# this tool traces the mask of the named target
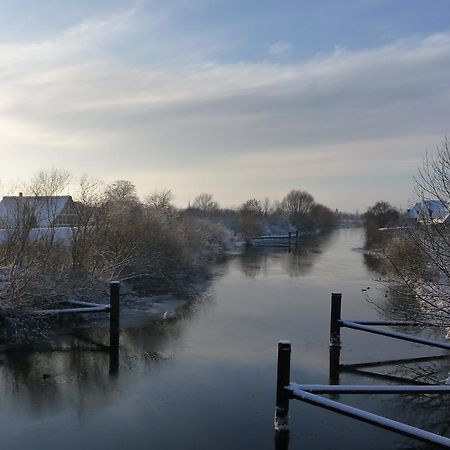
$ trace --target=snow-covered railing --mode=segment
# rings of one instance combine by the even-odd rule
[[[263,235],[259,236],[256,236],[251,239],[257,240],[261,240],[280,239],[288,239],[291,237],[288,235]]]
[[[299,236],[299,232],[297,231],[294,233],[290,232],[286,235],[266,235],[256,236],[252,237],[253,243],[258,245],[265,244],[271,246],[283,244],[283,246],[290,246],[293,241],[295,245],[298,245]]]
[[[336,385],[313,385],[290,383],[291,343],[288,341],[279,341],[278,346],[277,390],[274,426],[277,432],[284,433],[289,431],[289,402],[293,399],[326,409],[381,428],[428,443],[434,444],[446,448],[450,448],[450,439],[446,437],[357,408],[345,404],[322,396],[332,394],[348,394],[353,395],[372,394],[394,394],[403,395],[426,394],[450,394],[450,385],[437,386],[386,386],[364,385],[360,386]]]
[[[376,326],[434,326],[434,324],[417,321],[373,321],[351,320],[341,318],[341,311],[342,295],[339,293],[333,293],[331,297],[330,339],[330,347],[341,347],[341,337],[340,339],[341,328],[348,328],[370,333],[391,337],[396,339],[408,341],[434,347],[450,350],[450,344],[445,342],[425,338],[403,333],[388,330],[380,328],[376,328]]]
[[[77,308],[67,308],[40,310],[35,311],[35,314],[39,316],[64,315],[68,314],[91,313],[95,313],[106,312],[110,313],[110,341],[108,349],[110,356],[110,372],[115,374],[118,370],[119,358],[120,324],[120,282],[116,281],[110,281],[110,304],[108,305],[76,300],[70,300],[65,303],[78,306]]]
[[[387,394],[410,395],[431,394],[450,395],[450,385],[431,385],[412,380],[407,380],[409,384],[396,386],[388,385],[339,385],[339,376],[341,368],[347,368],[355,370],[366,367],[374,367],[409,361],[417,362],[449,357],[444,355],[396,360],[381,361],[340,366],[340,358],[341,340],[340,336],[341,328],[348,328],[444,349],[450,349],[450,344],[407,334],[392,331],[376,327],[395,326],[417,326],[432,325],[423,322],[407,321],[377,321],[345,320],[341,318],[341,305],[342,295],[338,293],[333,293],[331,299],[330,344],[330,385],[298,384],[290,382],[291,342],[282,340],[278,344],[277,387],[275,418],[274,422],[275,430],[280,433],[289,431],[289,402],[293,399],[314,405],[373,425],[406,436],[425,442],[438,445],[445,448],[450,448],[450,439],[446,437],[362,410],[321,396],[333,394],[349,394],[368,395]],[[370,372],[370,376],[404,382],[406,379],[386,374],[379,374]],[[368,371],[362,373],[369,375]]]
[[[70,300],[65,303],[76,305],[84,306],[85,307],[71,308],[49,309],[35,311],[35,314],[40,316],[53,315],[71,314],[84,313],[89,313],[108,312],[111,310],[111,306],[109,305],[87,302],[77,301],[70,301]]]

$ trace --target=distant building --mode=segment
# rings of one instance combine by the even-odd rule
[[[76,217],[74,209],[74,203],[71,196],[24,196],[20,194],[17,196],[5,196],[0,203],[0,229],[12,229],[18,226],[24,226],[31,228],[71,227],[76,225]]]
[[[411,219],[421,223],[428,224],[435,224],[450,223],[450,204],[447,202],[439,200],[423,200],[423,201],[416,203],[412,208],[408,210],[408,217]]]

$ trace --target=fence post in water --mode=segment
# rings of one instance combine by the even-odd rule
[[[339,321],[341,318],[341,306],[342,294],[338,293],[332,293],[331,298],[331,307],[330,332],[329,377],[329,385],[338,385],[340,382],[340,358],[341,344],[340,333],[341,327]]]
[[[330,347],[341,347],[340,331],[341,327],[339,322],[341,318],[341,304],[342,294],[338,293],[332,293],[331,298],[331,309],[330,332]]]
[[[279,341],[278,346],[277,382],[276,402],[276,406],[274,424],[275,430],[278,432],[288,432],[289,400],[290,396],[289,392],[284,389],[284,387],[290,384],[290,370],[291,348],[291,343],[288,341]]]
[[[340,385],[340,354],[341,348],[338,346],[330,346],[329,353],[329,385]]]
[[[120,329],[120,282],[116,281],[111,281],[110,284],[110,373],[117,373],[119,366],[119,351]]]
[[[332,385],[337,385],[340,381],[340,354],[341,344],[340,333],[341,327],[339,322],[341,318],[341,306],[342,294],[338,293],[332,293],[331,298],[331,307],[330,330],[330,340],[329,375],[329,383]]]

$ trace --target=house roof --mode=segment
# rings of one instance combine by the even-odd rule
[[[28,213],[33,215],[36,220],[36,226],[45,228],[50,226],[61,213],[67,204],[72,201],[71,196],[5,196],[0,203],[0,228],[12,228],[16,225],[26,209]]]
[[[450,216],[450,203],[440,200],[432,200],[428,199],[417,203],[410,209],[408,213],[410,218],[414,219],[418,221],[426,222],[441,223],[445,222]]]

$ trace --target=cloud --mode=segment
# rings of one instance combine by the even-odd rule
[[[183,201],[200,191],[223,192],[223,202],[237,202],[238,191],[244,197],[256,195],[270,184],[272,192],[284,192],[293,187],[320,189],[319,181],[332,176],[338,183],[343,173],[350,180],[363,174],[380,176],[374,182],[380,185],[384,175],[412,173],[426,146],[438,143],[449,130],[448,120],[450,60],[450,34],[437,34],[418,40],[403,40],[383,47],[361,51],[350,51],[342,48],[301,63],[275,64],[269,62],[251,63],[225,63],[209,59],[194,65],[188,55],[182,55],[175,42],[170,59],[130,61],[125,52],[115,52],[116,47],[143,26],[141,17],[132,9],[96,21],[90,20],[48,39],[34,42],[0,45],[0,144],[4,170],[16,175],[18,164],[22,169],[50,165],[60,166],[110,179],[127,177],[137,179],[141,192],[157,188],[156,181],[181,193]],[[337,201],[339,207],[364,202],[368,191],[358,190],[355,184],[352,200],[337,199],[322,191],[323,201]],[[149,41],[138,41],[151,53],[158,40],[158,28],[144,30]],[[275,56],[288,50],[288,43],[279,42],[271,46]],[[234,198],[226,198],[227,180],[233,179]],[[405,192],[390,194],[399,201],[410,194]],[[147,16],[144,23],[155,23]]]
[[[287,56],[292,52],[293,48],[293,47],[292,43],[285,41],[280,40],[276,42],[271,45],[270,45],[268,50],[269,54],[270,55],[276,58],[280,58],[286,56]]]

